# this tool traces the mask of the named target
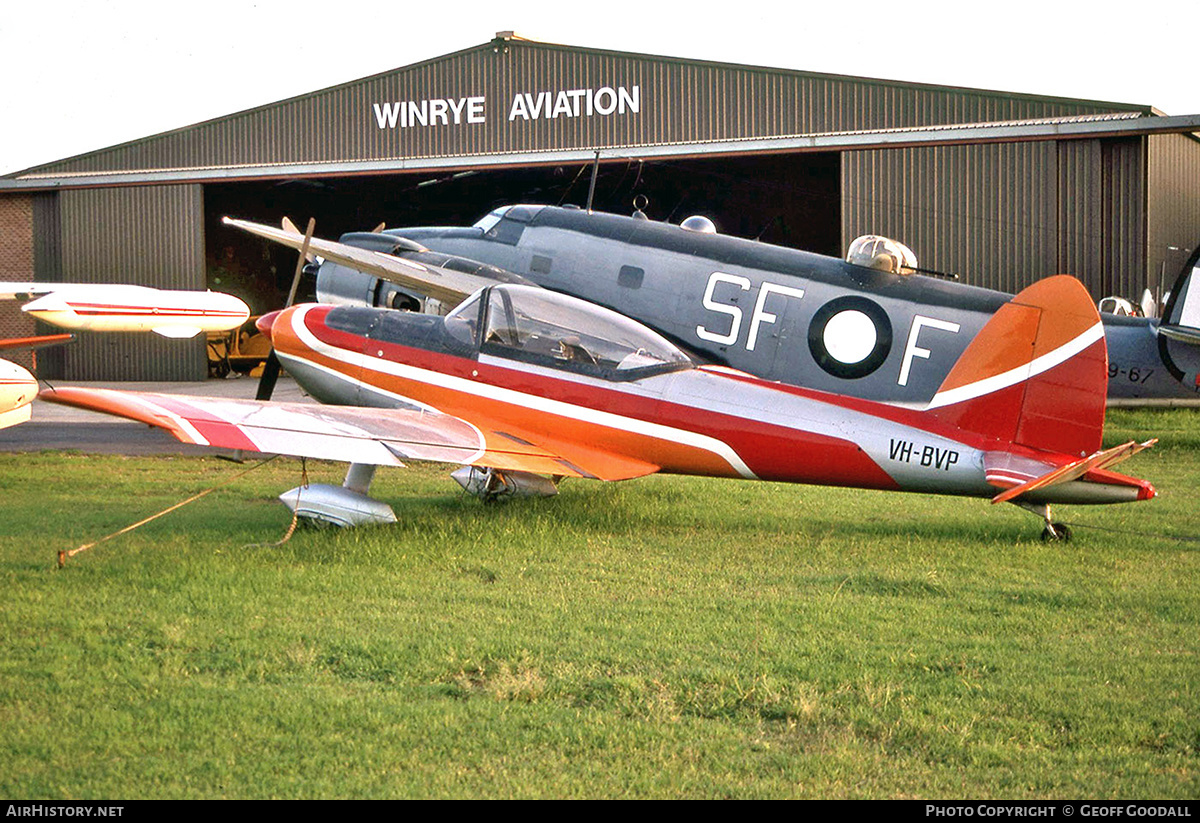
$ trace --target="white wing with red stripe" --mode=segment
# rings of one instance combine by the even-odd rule
[[[90,409],[144,422],[166,430],[184,443],[379,465],[403,465],[402,459],[471,463],[482,454],[484,442],[480,431],[455,417],[427,411],[374,409],[161,394],[117,391],[104,389],[62,388],[42,391],[41,399]]]
[[[610,455],[595,455],[582,448],[565,455],[503,432],[484,431],[462,419],[433,410],[387,409],[203,397],[66,387],[41,391],[41,399],[129,418],[167,430],[181,442],[225,448],[376,465],[402,466],[404,459],[465,464],[546,474],[616,480],[640,476],[657,471],[657,465]]]

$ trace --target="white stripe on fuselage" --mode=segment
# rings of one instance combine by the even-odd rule
[[[1013,386],[1051,369],[1083,351],[1097,341],[1104,339],[1103,323],[1098,322],[1075,338],[1050,352],[1034,359],[1028,363],[997,375],[955,388],[937,393],[926,408],[933,409],[966,401]]]
[[[292,329],[304,344],[322,355],[351,366],[360,365],[354,358],[360,357],[362,368],[496,401],[520,406],[531,410],[690,446],[709,452],[723,459],[741,476],[748,479],[758,479],[732,447],[720,440],[701,434],[533,395],[480,382],[465,379],[380,358],[372,358],[329,345],[318,339],[305,327],[304,317],[313,306],[301,306],[292,316]]]

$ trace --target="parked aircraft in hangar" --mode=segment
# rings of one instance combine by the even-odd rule
[[[477,287],[498,282],[532,283],[607,306],[640,321],[708,361],[795,385],[913,407],[924,407],[973,337],[1010,295],[920,274],[911,252],[901,244],[878,236],[857,240],[845,260],[717,234],[706,220],[691,218],[681,226],[572,208],[521,205],[498,208],[471,227],[413,228],[346,234],[339,244],[313,238],[310,249],[323,258],[317,274],[317,299],[338,304],[428,308],[428,297],[451,307]],[[1200,281],[1193,256],[1172,289],[1162,320],[1105,315],[1110,400],[1200,399]],[[293,229],[282,230],[227,218],[228,223],[298,249],[304,236]]]

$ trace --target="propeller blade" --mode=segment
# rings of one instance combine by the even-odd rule
[[[315,218],[309,218],[304,237],[286,304],[283,308],[288,308],[293,304],[305,263],[312,262],[314,258],[308,252],[315,229]]]
[[[310,218],[304,251],[302,253],[302,259],[306,262],[310,263],[315,261],[315,255],[312,255],[307,252],[307,246],[312,234],[312,229],[315,224],[315,218]],[[283,216],[281,223],[283,229],[298,234],[300,233],[298,228],[287,216]]]
[[[256,393],[255,399],[261,401],[269,400],[274,390],[281,368],[280,363],[274,349],[272,347],[265,362]]]
[[[265,401],[271,398],[281,370],[281,365],[273,347],[272,347],[265,362],[256,393],[256,400]],[[310,217],[307,226],[294,273],[293,279],[284,308],[288,308],[293,305],[302,273],[306,262],[311,262],[312,258],[308,251],[315,228],[315,219]],[[293,231],[298,231],[289,219],[285,217],[282,222],[285,229]]]

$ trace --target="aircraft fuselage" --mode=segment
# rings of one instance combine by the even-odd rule
[[[578,296],[639,320],[707,360],[788,384],[914,407],[925,406],[974,335],[1011,295],[918,275],[897,275],[815,254],[727,236],[692,232],[670,224],[555,207],[515,206],[470,228],[414,228],[389,231],[439,253],[496,266],[550,289]],[[1180,380],[1163,365],[1154,320],[1105,316],[1110,362],[1109,399],[1199,398],[1192,373]],[[326,263],[322,270],[326,300],[386,305],[373,277]]]
[[[483,320],[467,334],[449,330],[445,319],[365,308],[306,305],[282,312],[270,332],[280,359],[308,393],[326,403],[387,408],[424,407],[471,421],[481,432],[480,448],[503,449],[505,442],[533,442],[551,450],[582,447],[621,460],[645,461],[647,471],[987,497],[997,491],[988,481],[988,463],[1003,452],[1034,476],[1070,459],[944,425],[926,413],[784,385],[709,367],[648,367],[625,374],[625,363],[604,360],[574,361],[533,333],[518,341],[476,332],[491,325]],[[1146,485],[1077,483],[1055,488],[1053,500],[1083,503],[1127,502],[1153,494]]]

